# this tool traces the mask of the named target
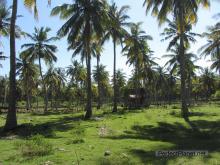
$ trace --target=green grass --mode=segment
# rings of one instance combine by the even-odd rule
[[[113,114],[100,111],[95,111],[96,120],[84,121],[82,113],[69,114],[55,113],[51,113],[47,115],[35,114],[18,114],[18,123],[23,125],[13,132],[7,134],[7,136],[1,136],[0,143],[0,164],[7,165],[44,165],[48,164],[61,165],[71,165],[75,164],[86,165],[126,165],[133,164],[137,165],[148,164],[196,164],[200,165],[211,164],[220,164],[220,106],[213,104],[196,107],[191,109],[190,121],[199,129],[198,131],[192,130],[189,125],[180,117],[180,110],[172,107],[164,108],[159,108],[153,107],[149,109],[126,112],[121,112],[117,114]],[[161,158],[155,157],[155,151],[160,150],[178,150],[176,149],[193,150],[208,150],[210,155],[202,157],[183,157]],[[48,145],[52,145],[52,152],[45,154],[32,154],[29,156],[22,154],[21,149],[32,144],[35,135],[42,135],[41,139]],[[4,126],[4,119],[5,115],[0,115],[0,127]],[[29,151],[38,152],[33,146]],[[104,156],[106,151],[110,152],[110,156]]]

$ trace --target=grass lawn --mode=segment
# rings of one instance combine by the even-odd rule
[[[0,165],[62,165],[97,165],[101,164],[106,165],[118,165],[122,164],[126,165],[131,164],[137,165],[148,164],[191,164],[193,165],[220,164],[220,107],[215,104],[195,107],[191,109],[190,121],[198,127],[200,131],[193,131],[185,121],[181,118],[179,109],[166,108],[159,108],[153,107],[149,109],[126,112],[124,113],[112,114],[101,111],[96,111],[94,120],[87,121],[82,121],[83,113],[78,113],[74,114],[68,113],[64,114],[60,113],[44,115],[38,114],[18,114],[18,122],[23,125],[16,130],[16,136],[14,132],[5,136],[1,136],[0,143]],[[155,157],[155,151],[160,150],[179,150],[177,149],[192,150],[209,150],[208,156],[186,157],[175,157],[165,158]],[[38,134],[43,136],[37,136],[53,146],[52,152],[47,155],[39,155],[37,156],[31,155],[32,150],[29,148],[24,149],[24,147],[29,141],[33,141],[31,137]],[[0,115],[0,127],[3,127],[5,120],[5,115]],[[24,154],[24,150],[26,151],[26,155]]]

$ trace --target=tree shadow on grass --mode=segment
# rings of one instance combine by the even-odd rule
[[[65,117],[59,118],[56,120],[52,120],[42,123],[36,124],[28,123],[20,125],[15,129],[8,132],[2,132],[3,128],[4,127],[0,128],[0,137],[6,137],[14,135],[18,136],[20,138],[26,138],[38,134],[48,138],[59,138],[56,134],[55,132],[65,132],[70,130],[74,128],[76,122],[81,120],[83,116],[81,115],[77,115],[79,116],[69,117]]]
[[[210,153],[215,152],[220,152],[220,121],[195,120],[197,121],[192,121],[194,125],[195,125],[199,128],[199,132],[186,127],[181,123],[177,122],[172,124],[163,122],[158,122],[158,126],[148,125],[135,125],[128,131],[124,131],[124,134],[117,136],[112,136],[107,138],[119,140],[128,139],[145,140],[143,139],[154,141],[163,142],[167,142],[173,144],[173,147],[169,148],[163,148],[158,145],[158,150],[206,150]],[[162,164],[167,164],[167,160],[163,158],[161,159],[155,156],[155,151],[149,151],[142,149],[131,149],[130,152],[137,156],[141,159],[143,163],[148,163],[159,164],[158,161]]]

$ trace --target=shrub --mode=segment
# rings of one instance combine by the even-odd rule
[[[220,90],[216,91],[216,93],[214,95],[215,99],[220,99]]]
[[[51,154],[53,151],[53,146],[49,142],[45,140],[43,136],[39,135],[34,135],[36,136],[32,136],[29,140],[25,140],[24,142],[19,142],[15,144],[16,146],[19,150],[22,155],[22,156],[26,157],[43,156]]]

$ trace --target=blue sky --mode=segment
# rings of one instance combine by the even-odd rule
[[[145,32],[153,37],[153,41],[150,41],[149,44],[154,53],[156,58],[161,58],[162,55],[167,54],[166,49],[169,42],[161,42],[161,38],[160,34],[163,30],[166,25],[159,27],[156,19],[150,15],[146,16],[145,10],[142,6],[144,0],[115,0],[116,4],[120,7],[123,5],[128,5],[131,7],[127,14],[131,17],[130,21],[135,22],[144,22],[142,27]],[[35,26],[37,27],[46,26],[51,28],[52,30],[50,33],[51,36],[55,36],[57,31],[61,26],[64,22],[57,17],[51,17],[50,14],[52,8],[58,5],[65,3],[71,3],[73,0],[52,0],[52,6],[48,7],[45,0],[38,0],[39,16],[39,21],[34,20],[33,14],[23,6],[23,0],[19,0],[18,14],[22,15],[23,17],[18,19],[17,23],[25,32],[32,33]],[[198,14],[199,20],[197,24],[193,29],[194,32],[199,33],[206,31],[207,26],[215,24],[218,21],[212,17],[216,14],[220,12],[219,7],[220,3],[214,0],[212,0],[212,5],[208,10],[200,9]],[[67,43],[65,39],[55,42],[59,50],[57,53],[58,60],[55,66],[60,67],[66,67],[71,63],[72,53],[71,51],[67,52]],[[106,66],[108,71],[112,74],[113,66],[113,46],[111,40],[105,44],[104,51],[101,58],[101,63]],[[132,68],[126,65],[126,58],[121,53],[121,48],[119,45],[117,48],[117,68],[122,70],[129,76],[131,72]],[[198,42],[191,47],[191,51],[197,54],[197,51],[201,46],[205,44],[206,40],[204,39],[198,38]],[[3,64],[3,68],[0,68],[0,75],[8,74],[9,70],[9,60],[1,61],[1,64]],[[6,55],[9,55],[9,39],[3,39],[3,48],[1,47],[0,49],[4,51]],[[16,45],[17,55],[21,50],[20,48],[22,44],[29,42],[29,40],[23,38],[16,41]],[[201,66],[205,67],[210,65],[210,63],[203,59],[197,63]],[[160,64],[161,66],[168,60],[163,58],[156,61]],[[8,0],[8,5],[12,5],[12,0]],[[93,59],[93,65],[95,65],[95,59]],[[44,66],[44,71],[46,71],[46,66]]]

